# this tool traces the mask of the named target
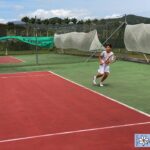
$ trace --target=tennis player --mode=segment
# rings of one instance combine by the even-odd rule
[[[112,46],[111,44],[107,44],[105,45],[105,49],[99,56],[99,65],[100,63],[97,75],[94,76],[93,83],[94,85],[98,84],[96,83],[96,79],[100,78],[100,87],[103,87],[104,86],[103,83],[108,77],[110,73],[110,68],[109,63],[110,65],[109,56],[110,58],[113,54],[112,50]]]

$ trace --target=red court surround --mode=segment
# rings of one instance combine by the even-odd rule
[[[46,137],[37,138],[0,143],[0,150],[76,150],[137,150],[134,147],[134,133],[150,133],[150,124],[140,125],[135,125],[138,123],[150,122],[150,117],[146,116],[110,100],[109,99],[94,93],[79,86],[63,79],[49,72],[33,72],[31,73],[3,74],[0,75],[0,119],[1,117],[0,126],[0,141],[17,138],[27,137],[64,132],[107,127],[130,124],[135,124],[134,126],[118,127],[111,129],[107,129],[62,135],[57,135]]]
[[[5,64],[18,63],[22,62],[22,61],[14,57],[10,56],[0,56],[0,64]]]

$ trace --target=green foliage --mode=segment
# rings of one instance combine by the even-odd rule
[[[46,19],[42,21],[43,24],[48,25],[49,23],[49,19]]]
[[[25,24],[29,23],[29,19],[30,21],[29,17],[26,16],[22,18],[21,21],[27,23]]]
[[[74,24],[78,24],[77,23],[78,20],[76,18],[72,18],[71,20]]]
[[[66,18],[63,20],[64,24],[69,24],[70,20],[69,18]]]
[[[28,23],[35,24],[36,19],[35,18],[32,18],[28,21],[30,22]]]
[[[15,26],[14,23],[10,22],[7,23],[8,30],[14,29]]]
[[[91,25],[92,21],[92,20],[89,19],[85,21],[85,24],[90,25]]]
[[[3,24],[0,24],[0,38],[2,36],[6,36],[7,32],[6,27],[7,29],[7,26]]]
[[[77,24],[82,25],[84,24],[84,21],[83,20],[79,20]]]

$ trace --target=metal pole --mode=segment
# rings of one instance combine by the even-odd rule
[[[38,55],[38,45],[37,47],[38,42],[37,35],[38,37],[37,32],[37,17],[35,15],[35,33],[36,43],[36,47],[35,51],[36,55],[36,62],[37,66],[39,62]]]
[[[150,62],[147,56],[145,55],[147,54],[143,54],[145,59],[147,62],[148,64]]]
[[[6,40],[6,45],[5,54],[7,57],[8,53],[8,40]]]
[[[107,19],[106,22],[106,40],[108,37],[108,28]]]
[[[128,24],[127,21],[127,15],[125,13],[125,24],[127,25]]]
[[[102,43],[102,45],[106,44],[109,39],[122,27],[125,23],[124,21],[110,36]],[[85,61],[87,62],[98,52],[96,51]]]

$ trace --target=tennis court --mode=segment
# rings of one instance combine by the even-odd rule
[[[55,150],[59,149],[66,150],[74,150],[78,149],[97,150],[102,149],[121,150],[134,149],[134,133],[149,133],[150,129],[150,118],[149,114],[144,113],[115,100],[107,97],[82,86],[51,72],[32,72],[28,73],[24,72],[25,73],[5,74],[0,74],[0,86],[1,96],[0,115],[1,119],[0,126],[0,149],[5,150],[27,150],[37,149],[46,150],[51,149]]]
[[[15,58],[17,57],[9,56],[0,56],[0,64],[14,64],[24,62],[22,60]]]

